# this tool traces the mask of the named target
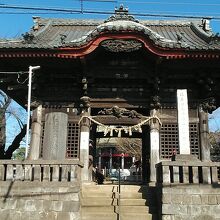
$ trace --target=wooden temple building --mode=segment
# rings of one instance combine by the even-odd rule
[[[115,10],[115,14],[105,20],[44,19],[39,17],[34,17],[34,25],[30,32],[25,33],[19,39],[0,39],[0,70],[7,72],[1,75],[1,89],[20,104],[25,107],[27,103],[27,71],[29,66],[41,66],[40,70],[35,71],[32,81],[32,108],[34,112],[32,121],[32,137],[29,159],[37,159],[41,157],[47,159],[82,158],[83,162],[88,163],[88,154],[94,154],[95,150],[89,152],[89,138],[95,143],[96,138],[115,136],[119,135],[117,129],[108,130],[110,126],[119,128],[121,137],[136,138],[142,138],[142,150],[143,172],[148,176],[153,175],[151,179],[155,181],[155,164],[162,160],[170,159],[172,155],[180,153],[177,116],[177,89],[187,89],[189,112],[189,130],[190,152],[201,160],[210,160],[209,144],[207,139],[208,125],[208,114],[218,107],[220,103],[220,90],[218,84],[220,80],[220,37],[212,32],[208,20],[181,20],[173,21],[137,20],[129,14],[127,9],[121,7]],[[160,121],[155,119],[143,124],[143,120],[155,114]],[[97,132],[97,126],[106,126],[107,132]],[[57,132],[56,143],[51,144],[52,133]],[[17,75],[7,75],[9,71],[17,72]],[[47,113],[59,113],[51,118],[47,114]],[[79,118],[83,119],[79,126]],[[50,131],[53,127],[57,131]],[[47,126],[47,120],[51,121]]]
[[[156,182],[158,196],[151,197],[158,198],[158,219],[218,219],[220,194],[215,187],[220,180],[217,175],[220,168],[220,164],[210,162],[210,146],[208,140],[208,114],[220,106],[220,37],[211,31],[208,19],[194,20],[138,20],[129,14],[127,9],[119,7],[112,16],[105,20],[53,19],[34,18],[34,25],[30,31],[15,39],[0,39],[0,89],[20,104],[26,108],[28,95],[27,83],[28,79],[28,68],[40,65],[40,69],[33,71],[32,77],[31,106],[32,110],[31,137],[28,158],[24,162],[8,161],[0,161],[0,186],[5,195],[10,195],[18,202],[28,198],[29,190],[32,196],[32,206],[21,206],[19,214],[14,210],[8,210],[7,215],[19,216],[35,215],[36,219],[79,219],[79,209],[72,207],[81,207],[80,201],[73,204],[66,193],[76,199],[80,191],[76,192],[76,178],[80,183],[92,181],[91,173],[92,167],[97,165],[96,142],[98,138],[114,137],[141,138],[142,183]],[[62,196],[58,198],[64,208],[47,211],[47,216],[36,218],[40,214],[35,210],[40,208],[38,197],[44,198],[55,204],[57,189]],[[17,192],[8,180],[25,191],[19,191],[22,195],[16,200]],[[185,197],[189,198],[183,202],[177,200]],[[197,186],[204,183],[207,188]],[[33,212],[29,212],[25,207],[29,207]],[[181,102],[184,109],[181,113]],[[56,183],[50,185],[47,181]],[[50,192],[45,198],[45,192]],[[203,196],[207,197],[198,202]]]

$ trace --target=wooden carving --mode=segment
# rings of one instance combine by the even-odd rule
[[[105,109],[98,112],[98,114],[107,115],[112,115],[118,118],[122,118],[120,117],[125,116],[132,118],[141,118],[142,116],[142,115],[138,113],[134,110],[129,110],[124,108],[120,108],[117,106],[113,106],[113,107],[109,109]]]
[[[161,108],[161,104],[160,97],[156,95],[151,97],[151,101],[150,105],[151,109],[160,109]]]
[[[216,110],[215,98],[211,97],[212,98],[207,98],[206,100],[202,101],[201,105],[200,105],[204,112],[207,112],[211,114],[214,110]]]
[[[111,52],[129,52],[136,51],[142,48],[142,43],[136,40],[106,40],[102,42],[101,45],[103,48]]]

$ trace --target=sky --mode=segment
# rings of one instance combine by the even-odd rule
[[[32,16],[48,17],[75,18],[80,18],[84,19],[88,18],[97,19],[105,19],[109,17],[111,13],[114,14],[114,8],[118,7],[122,4],[126,7],[128,7],[130,13],[149,15],[174,15],[189,16],[210,17],[214,17],[211,20],[211,27],[215,33],[220,32],[220,0],[166,0],[168,1],[160,0],[127,0],[123,1],[111,0],[89,0],[85,1],[77,0],[14,0],[0,0],[0,38],[12,38],[21,36],[21,34],[30,30],[33,25]],[[219,109],[209,116],[210,131],[220,131],[220,111]],[[138,19],[177,19],[175,18],[165,18],[157,16],[141,16],[143,17],[135,16]],[[78,11],[78,13],[73,12],[69,13],[56,11],[57,9]],[[88,11],[91,12],[105,12],[110,14],[85,13]],[[14,9],[17,7],[29,8],[29,9]],[[32,10],[31,8],[37,8],[40,10]],[[83,14],[79,11],[85,12]],[[41,10],[46,9],[48,10]]]
[[[83,18],[106,19],[110,15],[96,14],[87,14],[86,11],[95,12],[107,12],[113,13],[116,6],[117,8],[121,4],[129,8],[130,13],[155,14],[160,15],[164,14],[169,15],[182,15],[189,16],[212,17],[216,18],[210,22],[214,32],[220,32],[220,0],[184,0],[180,1],[174,0],[146,0],[148,1],[140,0],[127,0],[123,1],[111,0],[87,0],[85,1],[77,0],[15,0],[5,1],[7,0],[0,0],[0,38],[6,38],[17,37],[31,28],[33,24],[32,20],[32,16],[51,17],[76,18]],[[52,9],[66,9],[78,11],[82,9],[85,13],[70,13],[54,11]],[[5,9],[6,6],[19,6],[27,8],[34,7],[40,9],[50,9],[51,10],[44,10],[18,9],[9,8]],[[162,19],[158,17],[142,17],[134,16],[139,19]]]
[[[220,108],[219,108],[211,114],[209,114],[209,130],[212,132],[220,132]]]

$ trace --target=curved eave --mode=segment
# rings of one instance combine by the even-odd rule
[[[16,48],[17,49],[10,48],[9,51],[0,51],[0,58],[4,57],[8,58],[27,57],[48,57],[65,58],[69,59],[70,58],[78,58],[83,57],[91,53],[99,47],[100,43],[106,40],[115,40],[119,39],[122,40],[126,40],[130,39],[137,40],[143,43],[144,49],[159,57],[163,57],[167,59],[183,59],[187,58],[204,59],[220,59],[220,50],[194,50],[182,48],[167,48],[165,44],[164,47],[157,45],[148,38],[139,34],[135,33],[127,32],[121,32],[119,33],[107,33],[101,34],[97,37],[86,44],[82,46],[76,47],[66,47],[46,49],[37,49],[31,48],[27,49],[21,48],[22,49]]]

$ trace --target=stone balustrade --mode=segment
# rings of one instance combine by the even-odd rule
[[[165,161],[161,162],[156,165],[157,175],[157,183],[170,184],[182,184],[180,183],[189,184],[218,184],[220,181],[219,173],[220,169],[220,162],[211,162],[191,161]]]
[[[80,171],[83,165],[79,160],[75,159],[59,161],[51,160],[27,160],[23,161],[13,160],[0,160],[0,181],[31,181],[31,182],[35,181],[42,182],[46,181],[51,182],[72,182],[80,179]]]

